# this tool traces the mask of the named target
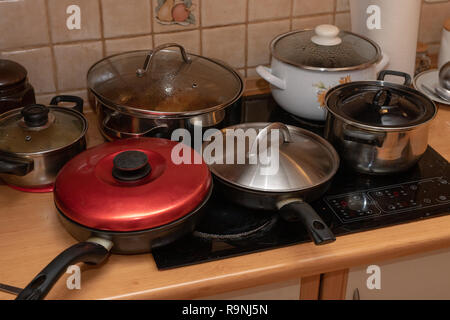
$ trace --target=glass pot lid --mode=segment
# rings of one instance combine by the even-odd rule
[[[295,31],[280,35],[272,41],[271,46],[272,55],[283,62],[302,68],[307,69],[325,71],[340,71],[358,69],[364,69],[377,62],[381,59],[381,51],[378,45],[371,40],[353,33],[345,31],[340,31],[336,26],[330,25],[319,25],[313,30],[305,30]]]
[[[417,91],[407,86],[410,82],[410,77],[406,74],[394,71],[385,70],[380,73],[379,80],[384,79],[384,75],[391,74],[405,76],[405,85],[391,83],[384,81],[358,81],[340,85],[331,89],[327,94],[325,99],[328,111],[341,118],[357,126],[375,129],[380,128],[394,130],[414,127],[433,119],[436,113],[436,106],[428,97]]]
[[[152,51],[140,51],[128,52],[108,57],[93,65],[88,73],[88,85],[95,95],[107,104],[122,108],[125,112],[130,111],[147,114],[200,113],[206,110],[225,106],[233,102],[243,94],[243,81],[237,72],[220,62],[200,56],[186,53],[182,46],[170,43],[160,46]],[[166,49],[170,47],[177,47],[174,49]]]
[[[62,107],[47,107],[43,105],[35,104],[19,109],[15,109],[5,113],[0,116],[0,150],[6,152],[23,154],[47,152],[54,150],[60,149],[72,144],[83,136],[87,129],[87,122],[83,115],[76,111]]]
[[[236,186],[257,191],[278,192],[292,192],[311,188],[327,181],[336,173],[339,165],[339,158],[333,147],[324,139],[309,131],[280,123],[244,123],[224,129],[220,132],[224,141],[221,156],[217,157],[216,152],[210,153],[207,148],[217,138],[212,138],[210,142],[205,142],[203,154],[205,160],[209,165],[211,170],[218,178]],[[279,146],[272,144],[278,136],[272,134],[273,130],[278,130]],[[233,140],[226,140],[231,133]],[[233,145],[229,146],[229,141],[233,141]],[[272,146],[275,153],[271,154]],[[238,140],[242,141],[240,147]],[[252,163],[250,157],[254,157]]]

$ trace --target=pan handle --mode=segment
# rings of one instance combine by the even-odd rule
[[[295,200],[291,200],[287,203],[281,204],[280,213],[283,218],[288,221],[301,221],[306,228],[310,236],[317,246],[318,245],[326,244],[336,240],[335,236],[321,218],[311,206],[307,203],[299,199]]]
[[[42,270],[20,293],[15,300],[39,300],[44,299],[52,287],[65,271],[68,266],[81,262],[97,265],[106,259],[113,244],[108,240],[96,238],[92,238],[84,242],[78,243],[70,247],[61,253]]]

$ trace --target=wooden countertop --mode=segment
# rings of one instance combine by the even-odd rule
[[[450,215],[380,229],[338,237],[336,242],[322,246],[316,246],[311,243],[301,244],[279,249],[164,271],[158,271],[151,254],[131,255],[111,255],[106,263],[100,267],[82,265],[81,290],[68,290],[65,283],[68,275],[64,275],[50,292],[46,299],[191,299],[294,278],[298,278],[399,257],[421,252],[450,247]],[[60,252],[76,242],[58,222],[51,194],[32,194],[19,192],[0,184],[0,282],[19,287],[23,287],[48,263]],[[449,160],[450,156],[450,107],[440,105],[437,117],[431,127],[429,144]],[[94,113],[87,113],[91,126],[88,133],[88,144],[92,146],[102,142],[95,125]],[[13,299],[14,296],[0,292],[0,299]],[[263,92],[267,89],[254,87],[255,92]]]

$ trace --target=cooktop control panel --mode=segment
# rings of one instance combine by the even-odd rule
[[[324,199],[326,203],[330,208],[343,223],[347,223],[359,220],[369,219],[378,217],[382,215],[399,214],[413,210],[432,210],[437,207],[450,206],[450,182],[442,177],[435,177],[426,179],[362,191],[348,193],[344,194],[329,196]]]

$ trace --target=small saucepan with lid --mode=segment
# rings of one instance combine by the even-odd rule
[[[418,91],[410,88],[411,79],[408,74],[396,71],[385,70],[380,73],[377,81],[360,81],[339,85],[328,92],[326,98],[326,104],[328,111],[325,134],[327,139],[334,145],[340,155],[343,162],[348,167],[362,173],[375,174],[387,174],[404,171],[414,166],[427,149],[429,127],[437,111],[435,104],[426,96]],[[404,84],[391,83],[384,80],[385,75],[392,75],[404,78]]]
[[[88,127],[88,122],[82,113],[83,109],[83,100],[75,96],[55,96],[51,101],[51,106],[36,104],[8,111],[0,116],[0,178],[9,185],[22,191],[37,192],[51,192],[57,174],[66,162],[87,148],[85,135]],[[57,106],[61,102],[67,102],[76,103],[73,108]]]

